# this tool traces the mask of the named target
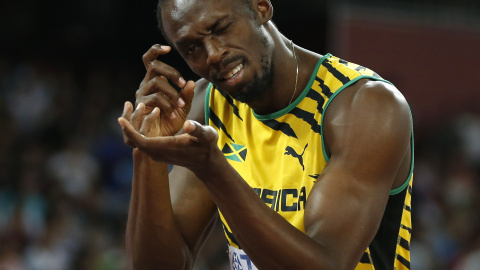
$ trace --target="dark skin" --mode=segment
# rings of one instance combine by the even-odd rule
[[[349,87],[336,97],[326,112],[323,128],[326,146],[331,158],[308,196],[304,219],[306,233],[302,233],[264,203],[251,188],[229,164],[216,144],[218,136],[214,129],[204,125],[204,97],[207,80],[185,82],[178,70],[156,59],[170,51],[170,47],[154,45],[143,57],[147,73],[136,95],[138,105],[136,109],[128,102],[119,121],[127,144],[133,146],[134,170],[132,197],[127,228],[127,248],[134,269],[191,269],[197,254],[212,228],[217,215],[217,207],[221,210],[237,240],[253,262],[260,269],[354,269],[378,229],[391,189],[401,186],[408,176],[410,167],[410,149],[411,119],[407,103],[397,89],[385,83],[362,80]],[[195,73],[211,81],[218,87],[232,95],[249,91],[248,83],[256,73],[262,73],[262,63],[275,62],[272,84],[263,95],[248,103],[257,113],[263,114],[277,111],[289,105],[295,83],[295,63],[288,40],[269,22],[274,12],[268,0],[252,0],[253,11],[241,6],[232,5],[231,1],[207,1],[171,0],[163,11],[163,21],[167,36]],[[304,88],[320,56],[296,46],[299,68],[299,90]],[[236,66],[241,63],[243,67],[233,84],[223,79]],[[176,165],[168,176],[168,163]],[[226,30],[218,25],[229,25]],[[182,89],[179,94],[174,86]]]

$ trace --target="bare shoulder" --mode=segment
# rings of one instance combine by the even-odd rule
[[[373,102],[374,101],[382,101],[387,102],[387,105],[395,105],[395,108],[401,109],[405,109],[409,110],[408,104],[405,98],[401,92],[393,85],[389,83],[383,81],[379,81],[365,80],[364,82],[360,81],[358,86],[357,95],[366,95],[367,98],[371,98]]]
[[[366,107],[367,112],[373,113],[376,117],[369,115],[374,119],[380,120],[380,122],[386,123],[393,121],[397,127],[406,131],[405,133],[409,135],[410,134],[411,120],[411,115],[409,106],[403,94],[394,86],[386,82],[366,80],[365,82],[360,82],[356,91],[353,96],[354,97],[353,104],[359,106],[359,108]],[[395,128],[390,126],[389,128],[396,130]]]
[[[362,79],[345,89],[333,100],[325,113],[324,128],[327,145],[334,148],[334,145],[343,145],[340,141],[347,140],[352,140],[352,138],[368,137],[373,140],[383,138],[383,139],[390,138],[394,141],[399,140],[404,140],[408,141],[410,137],[412,121],[409,107],[405,98],[395,86],[385,82]]]
[[[342,91],[332,102],[327,113],[330,115],[342,114],[344,116],[352,114],[363,113],[360,115],[371,116],[368,118],[363,120],[375,119],[379,117],[392,117],[397,120],[406,119],[404,120],[410,122],[410,110],[407,101],[401,92],[394,86],[388,83],[381,81],[374,81],[366,79],[362,79]],[[371,115],[373,113],[376,115]]]
[[[192,107],[188,116],[187,119],[194,120],[202,124],[205,124],[205,96],[210,82],[205,79],[202,78],[195,82],[195,87],[194,92],[195,94],[192,103]]]

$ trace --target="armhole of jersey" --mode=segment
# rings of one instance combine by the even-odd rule
[[[324,118],[326,114],[328,107],[332,101],[338,94],[351,85],[362,79],[368,79],[376,81],[382,81],[387,83],[393,85],[392,83],[386,80],[371,76],[367,75],[362,75],[353,79],[344,85],[340,88],[330,97],[325,106],[323,112],[321,119],[321,129],[322,145],[322,149],[325,161],[325,162],[329,162],[329,157],[326,152],[325,145],[323,126],[324,124]]]
[[[412,123],[411,130],[411,137],[410,142],[411,146],[411,162],[409,174],[406,181],[399,187],[390,191],[390,195],[395,195],[401,193],[409,184],[412,179],[413,175],[414,163],[414,142],[413,123],[413,115],[410,108],[410,115]]]
[[[209,115],[210,109],[210,94],[213,87],[213,84],[211,83],[209,83],[207,89],[206,89],[204,106],[205,118],[205,123],[206,125],[210,125]]]
[[[339,89],[330,97],[325,106],[321,119],[321,127],[322,147],[323,155],[326,163],[330,159],[327,154],[325,146],[324,133],[323,129],[324,123],[324,117],[327,111],[328,107],[334,98],[341,92],[349,86],[361,79],[368,79],[378,81],[382,81],[389,84],[393,85],[392,83],[386,80],[366,75],[361,76],[357,77],[352,80],[344,85]],[[413,131],[413,120],[412,122],[411,146],[411,163],[409,175],[404,183],[399,187],[390,191],[390,195],[395,195],[403,191],[408,185],[413,175],[414,155],[414,149],[413,144],[414,146]],[[412,114],[410,109],[410,116],[412,119]]]

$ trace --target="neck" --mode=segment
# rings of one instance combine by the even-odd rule
[[[277,28],[272,35],[275,43],[275,49],[272,56],[274,75],[271,87],[261,98],[247,104],[258,114],[268,114],[276,112],[288,106],[292,101],[296,99],[303,89],[301,87],[300,72],[302,68],[298,54],[298,50],[295,57],[293,53],[291,41],[278,32]],[[297,73],[297,60],[298,62],[298,76]],[[295,86],[297,87],[297,91],[295,91]]]

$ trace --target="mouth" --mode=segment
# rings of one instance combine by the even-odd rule
[[[245,66],[245,62],[243,61],[236,61],[232,63],[231,63],[223,69],[223,71],[218,74],[217,81],[219,85],[219,86],[226,87],[236,87],[240,84],[242,84],[244,74]]]
[[[224,80],[228,80],[236,76],[243,67],[243,63],[241,63],[239,64],[232,69],[227,75],[222,78]]]
[[[224,63],[221,66],[221,70],[219,70],[215,77],[218,81],[220,81],[224,82],[232,79],[233,78],[237,77],[245,67],[245,62],[246,62],[244,58],[239,56],[237,56],[229,59],[225,59]]]

